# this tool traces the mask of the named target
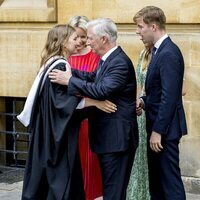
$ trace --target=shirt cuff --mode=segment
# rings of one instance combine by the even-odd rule
[[[77,105],[76,109],[83,109],[85,106],[85,98],[82,98],[78,105]]]

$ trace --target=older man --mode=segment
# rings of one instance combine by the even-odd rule
[[[101,58],[98,69],[93,73],[89,74],[84,72],[73,71],[73,77],[70,71],[63,73],[56,70],[49,74],[51,81],[66,85],[68,85],[68,90],[71,95],[86,96],[94,99],[103,100],[107,99],[116,104],[117,106],[117,111],[110,114],[106,113],[94,108],[91,112],[92,116],[90,120],[90,128],[91,132],[90,137],[90,141],[91,149],[98,154],[103,180],[103,196],[104,200],[126,200],[126,190],[134,157],[138,142],[138,134],[136,116],[136,82],[135,73],[132,62],[122,49],[122,48],[116,45],[117,35],[117,28],[115,23],[111,19],[105,18],[99,18],[89,22],[87,26],[88,43],[94,53],[98,54]]]

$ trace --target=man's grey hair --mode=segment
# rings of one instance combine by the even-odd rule
[[[100,37],[105,36],[107,37],[110,42],[115,42],[117,39],[117,27],[116,25],[111,19],[107,18],[99,18],[92,20],[88,22],[86,26],[88,27],[86,28],[92,27],[94,34]]]

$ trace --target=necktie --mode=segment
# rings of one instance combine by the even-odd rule
[[[156,47],[153,47],[151,54],[152,54],[151,61],[152,61],[155,55],[155,53],[157,49]]]
[[[104,61],[101,59],[100,59],[97,70],[96,77],[98,77],[100,71],[101,71]]]
[[[155,53],[157,49],[156,47],[153,47],[151,51],[151,58],[148,68],[148,72],[152,67],[152,62],[155,56]]]

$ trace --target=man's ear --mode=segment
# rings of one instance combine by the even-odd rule
[[[152,25],[152,30],[155,31],[156,31],[158,27],[154,22]]]
[[[101,39],[103,44],[107,43],[108,39],[106,36],[102,36]]]

